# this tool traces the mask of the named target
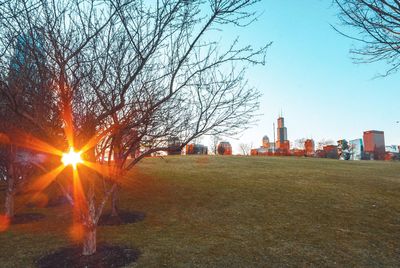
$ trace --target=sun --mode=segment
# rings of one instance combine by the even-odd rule
[[[73,147],[71,147],[69,152],[67,153],[63,153],[61,160],[64,165],[65,166],[72,165],[73,168],[76,169],[77,164],[82,163],[83,163],[83,161],[81,157],[81,152],[75,152]]]

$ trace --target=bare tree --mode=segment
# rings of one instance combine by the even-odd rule
[[[384,75],[388,75],[397,71],[400,65],[400,1],[396,0],[389,1],[383,0],[334,0],[341,10],[339,17],[343,23],[357,30],[357,35],[347,34],[341,29],[337,30],[341,33],[353,39],[364,43],[363,47],[350,50],[355,56],[356,62],[363,63],[367,63],[381,61],[385,61],[389,66]]]
[[[294,142],[294,147],[298,149],[305,149],[305,141],[308,139],[304,138],[298,138],[300,139],[296,139]]]
[[[218,154],[218,145],[221,140],[221,138],[216,134],[215,134],[211,136],[211,150],[215,156],[216,155]]]
[[[181,148],[200,136],[214,133],[235,134],[241,131],[252,122],[258,106],[259,92],[247,86],[245,79],[245,67],[249,64],[264,64],[266,50],[269,44],[256,50],[251,45],[240,47],[237,39],[224,51],[209,34],[227,24],[243,27],[252,22],[255,14],[249,11],[256,0],[202,1],[167,0],[154,2],[123,0],[93,2],[83,0],[63,1],[20,0],[0,6],[0,32],[1,48],[9,54],[9,45],[15,43],[12,37],[27,30],[33,40],[42,40],[41,50],[45,56],[46,72],[50,74],[49,90],[55,97],[49,110],[60,116],[68,145],[63,147],[76,147],[85,154],[85,164],[78,168],[79,174],[74,171],[74,182],[80,184],[74,186],[74,209],[77,221],[83,227],[83,255],[90,255],[96,252],[96,235],[97,225],[107,200],[112,199],[113,212],[117,215],[116,202],[118,189],[127,172],[146,156],[159,151],[168,151],[170,139],[179,140]],[[104,195],[95,199],[96,179],[104,180]]]
[[[251,146],[251,144],[247,143],[241,143],[240,142],[239,147],[241,151],[242,155],[245,155],[246,156],[250,154]]]
[[[5,202],[5,214],[11,219],[14,215],[14,196],[17,190],[21,190],[21,186],[26,184],[26,180],[34,175],[38,175],[43,168],[43,155],[34,154],[43,149],[40,142],[35,142],[29,146],[30,151],[25,148],[29,140],[33,141],[32,134],[40,137],[49,143],[55,135],[61,131],[61,121],[57,119],[50,107],[54,105],[53,96],[48,89],[50,80],[46,74],[45,60],[39,49],[39,44],[34,43],[29,32],[16,32],[12,37],[8,35],[3,36],[0,63],[0,132],[4,139],[0,143],[0,168],[7,183],[7,188]]]
[[[333,140],[329,139],[323,139],[319,141],[317,147],[318,149],[322,149],[324,146],[328,145],[332,145],[336,144]]]

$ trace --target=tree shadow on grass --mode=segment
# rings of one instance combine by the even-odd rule
[[[82,256],[82,247],[77,245],[69,247],[62,248],[48,255],[42,257],[35,262],[36,267],[42,268],[65,267],[78,268],[85,267],[89,268],[108,267],[123,267],[136,261],[140,255],[140,251],[136,249],[120,246],[116,246],[104,244],[98,244],[96,253],[90,256]]]
[[[40,213],[23,213],[19,214],[16,214],[11,220],[11,224],[24,224],[33,222],[41,220],[45,218],[45,215]]]
[[[120,225],[129,224],[141,221],[143,221],[145,217],[145,213],[137,211],[127,212],[129,211],[124,211],[122,212],[118,212],[118,216],[113,216],[109,213],[105,214],[102,215],[99,220],[98,225],[105,226],[105,225],[110,226]]]
[[[63,206],[67,205],[71,205],[71,204],[67,197],[63,196],[56,196],[58,197],[54,197],[49,200],[45,207],[48,208]]]

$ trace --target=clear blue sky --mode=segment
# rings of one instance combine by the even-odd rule
[[[316,140],[329,139],[336,141],[343,138],[348,139],[362,138],[363,131],[373,129],[385,131],[386,144],[400,144],[400,124],[395,124],[400,118],[399,108],[400,92],[399,73],[383,78],[373,78],[380,73],[384,73],[386,67],[384,63],[358,65],[353,63],[349,49],[353,47],[362,45],[337,33],[329,24],[339,25],[336,8],[330,1],[316,0],[265,0],[257,5],[257,9],[265,11],[258,20],[246,29],[229,29],[222,34],[233,37],[239,35],[242,42],[258,45],[274,41],[268,52],[266,66],[251,68],[247,75],[250,85],[257,87],[262,93],[259,121],[257,125],[243,133],[238,140],[230,140],[233,145],[234,153],[239,153],[238,146],[239,142],[252,143],[254,148],[260,146],[262,136],[266,134],[273,140],[272,124],[282,109],[288,131],[288,139],[292,141],[305,137]]]

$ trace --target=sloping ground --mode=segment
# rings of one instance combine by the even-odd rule
[[[146,214],[144,220],[127,225],[98,227],[99,242],[136,248],[142,253],[137,262],[130,267],[194,267],[198,266],[221,267],[313,267],[400,267],[400,163],[386,162],[349,162],[321,159],[250,157],[209,157],[199,156],[183,157],[151,158],[144,160],[125,183],[121,198],[121,209],[125,211],[140,211]],[[44,221],[12,226],[8,231],[0,234],[0,267],[30,267],[36,259],[70,243],[70,209],[65,206],[52,208],[24,208],[24,212],[39,212],[47,215]]]

